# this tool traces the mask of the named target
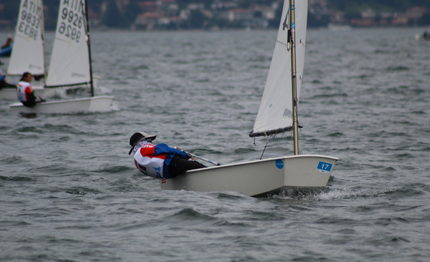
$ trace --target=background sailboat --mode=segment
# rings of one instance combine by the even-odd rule
[[[88,83],[91,87],[91,97],[69,100],[53,101],[41,103],[32,108],[26,107],[19,104],[11,105],[11,110],[24,113],[64,113],[94,111],[106,110],[112,103],[114,97],[108,96],[94,96],[94,84],[92,70],[89,30],[87,6],[85,0],[76,0],[72,1],[60,1],[59,12],[50,69],[47,80],[47,87],[52,87],[77,86]]]
[[[8,75],[22,75],[23,72],[27,71],[35,75],[41,75],[45,74],[44,34],[43,5],[42,0],[21,0],[17,24],[15,34],[14,47],[9,64],[8,71]]]
[[[8,75],[13,75],[20,76],[25,72],[29,72],[35,75],[45,75],[45,58],[44,35],[44,29],[43,6],[42,0],[21,0],[15,32],[14,45],[8,67]],[[0,99],[17,99],[16,89],[11,88],[5,88],[0,91]],[[46,97],[56,92],[54,89],[46,89],[42,86],[35,85],[33,88],[39,96]]]
[[[60,1],[59,13],[57,22],[57,26],[50,63],[49,72],[46,83],[46,87],[69,86],[74,86],[91,84],[92,80],[92,73],[90,59],[90,50],[89,45],[86,40],[87,32],[86,34],[87,21],[85,16],[84,3],[78,0],[73,1]]]
[[[273,56],[260,107],[251,136],[269,136],[290,131],[293,131],[294,143],[293,142],[294,156],[288,156],[206,168],[197,170],[192,170],[174,179],[161,180],[161,189],[204,191],[237,191],[250,196],[257,196],[280,192],[287,189],[322,188],[326,186],[330,177],[334,164],[338,159],[334,157],[317,155],[299,155],[298,144],[298,129],[297,108],[303,73],[306,38],[307,6],[307,0],[285,0]]]

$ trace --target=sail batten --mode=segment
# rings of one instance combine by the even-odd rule
[[[278,43],[282,45],[287,46],[287,43],[285,43],[281,41],[275,41]]]
[[[45,84],[44,88],[52,88],[63,87],[78,86],[84,85],[88,85],[92,82],[87,81],[85,82],[81,82],[69,84],[64,84],[58,85],[46,86]]]
[[[268,136],[283,133],[291,131],[293,128],[293,126],[287,126],[287,127],[270,130],[268,130],[260,132],[252,132],[248,135],[251,137],[266,136]]]
[[[293,119],[292,76],[297,78],[297,102],[299,98],[304,64],[306,36],[307,9],[307,0],[296,0],[294,8],[295,10],[295,24],[289,25],[289,15],[290,7],[289,0],[285,0],[282,13],[282,18],[279,27],[269,71],[258,113],[251,134],[268,134],[273,132],[270,130],[284,130],[293,126]],[[291,30],[295,30],[296,40],[296,71],[294,76],[292,70]]]
[[[76,85],[80,83],[86,83],[91,81],[90,77],[89,56],[86,32],[86,25],[87,23],[83,8],[85,4],[84,0],[77,0],[75,1],[61,1],[60,4],[56,30],[53,48],[46,85],[50,87],[61,86],[67,86]]]

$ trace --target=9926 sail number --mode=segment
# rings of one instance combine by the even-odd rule
[[[25,11],[24,9],[21,13],[20,19],[21,21],[18,28],[19,32],[23,33],[31,38],[35,40],[37,40],[39,24],[40,22],[40,18],[30,12]]]
[[[69,9],[65,7],[65,8],[62,9],[62,13],[61,17],[63,21],[60,24],[58,31],[60,34],[64,34],[64,35],[72,40],[76,41],[78,44],[81,37],[81,33],[80,29],[82,28],[83,24],[83,19],[82,15]]]

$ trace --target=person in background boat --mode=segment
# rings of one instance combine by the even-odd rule
[[[22,103],[24,106],[31,107],[35,106],[38,103],[46,101],[44,100],[39,96],[38,95],[39,100],[37,100],[35,93],[31,87],[32,75],[30,72],[25,72],[17,85],[17,92],[18,98]]]
[[[16,85],[10,84],[6,82],[5,78],[6,78],[2,73],[1,68],[0,71],[0,91],[3,88],[16,88]]]
[[[13,40],[11,36],[8,36],[8,37],[4,45],[1,46],[1,49],[6,48],[12,45]]]
[[[37,81],[45,77],[45,75],[43,74],[39,75],[33,75],[33,78]]]
[[[173,178],[187,171],[188,170],[202,168],[206,167],[193,159],[185,152],[177,148],[170,147],[163,143],[155,145],[151,142],[156,139],[156,135],[150,135],[144,132],[139,132],[133,134],[130,138],[130,144],[132,147],[129,154],[134,153],[134,162],[138,170],[139,170],[144,174],[152,177],[164,179]]]

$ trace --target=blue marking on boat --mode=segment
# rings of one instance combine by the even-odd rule
[[[282,160],[280,159],[279,159],[275,161],[276,166],[278,169],[282,169],[284,166],[284,164]]]
[[[332,164],[320,161],[318,164],[317,168],[317,172],[318,171],[325,173],[329,173],[331,170],[333,165]]]

